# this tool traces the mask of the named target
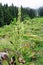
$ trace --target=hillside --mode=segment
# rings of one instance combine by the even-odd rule
[[[14,20],[11,24],[10,22],[10,25],[6,25],[2,27],[0,27],[0,52],[6,51],[6,48],[9,54],[9,58],[13,56],[14,54],[16,58],[16,65],[43,65],[43,18],[35,18],[33,19],[27,19],[22,22],[17,21],[17,23],[15,19]],[[23,64],[19,63],[17,59],[19,56],[23,57],[24,61],[25,59],[25,64]],[[4,63],[4,65],[5,65],[5,64]],[[7,65],[7,64],[6,63],[6,65]]]

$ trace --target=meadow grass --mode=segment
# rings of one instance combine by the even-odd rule
[[[17,21],[17,23],[15,19],[14,20],[10,25],[6,25],[0,28],[0,51],[5,51],[6,49],[6,48],[10,50],[8,51],[11,56],[15,54],[17,56],[16,59],[19,55],[20,53],[21,55],[24,59],[26,62],[24,65],[37,65],[42,65],[43,63],[43,18],[35,18],[33,19],[28,19],[30,20],[27,19],[22,22]],[[17,65],[23,65],[23,64],[18,63],[18,61],[16,61]],[[11,55],[11,53],[12,51],[13,53]],[[32,58],[35,57],[35,59]],[[18,55],[17,53],[18,51]]]

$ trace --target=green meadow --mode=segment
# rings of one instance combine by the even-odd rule
[[[16,21],[15,17],[13,22],[12,20],[12,24],[11,22],[10,25],[5,25],[1,27],[0,28],[0,52],[3,52],[7,50],[7,51],[9,55],[9,60],[14,54],[16,58],[16,65],[43,65],[43,17],[41,17],[37,18],[39,17],[31,19],[29,18],[25,18],[24,21],[21,22],[19,21],[16,22]],[[24,61],[25,59],[25,64],[19,63],[17,58],[20,57],[18,56],[23,57]],[[7,60],[3,62],[3,65],[8,65],[8,61]]]

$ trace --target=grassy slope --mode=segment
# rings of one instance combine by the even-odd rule
[[[35,18],[31,20],[31,22],[28,27],[29,27],[29,28],[26,33],[28,34],[24,37],[28,37],[29,42],[30,40],[31,45],[33,48],[33,50],[35,50],[37,54],[36,53],[37,60],[35,62],[36,65],[42,65],[43,63],[43,18]],[[36,44],[36,45],[35,46],[35,44]]]
[[[23,23],[21,23],[20,22],[15,25],[14,25],[14,22],[8,26],[7,25],[1,28],[0,28],[0,51],[4,51],[5,50],[5,48],[7,48],[13,51],[17,49],[19,52],[21,52],[24,58],[26,60],[26,63],[24,65],[42,65],[43,64],[43,18],[35,18],[31,20],[27,20],[26,21],[24,20],[24,24]],[[34,60],[33,59],[31,60],[31,58],[33,58],[35,56],[36,59]],[[19,34],[18,34],[18,29],[19,29]],[[20,45],[22,46],[20,47]],[[13,42],[11,43],[11,42]],[[36,53],[38,53],[36,54]],[[26,23],[25,23],[26,22]],[[19,28],[20,28],[20,29]],[[13,44],[12,44],[13,43]],[[18,47],[17,47],[18,46]],[[17,65],[18,65],[18,64]],[[19,65],[20,65],[20,64]]]

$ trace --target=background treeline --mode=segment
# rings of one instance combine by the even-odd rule
[[[37,9],[27,8],[29,7],[25,8],[24,9],[21,5],[21,18],[22,20],[27,17],[30,17],[31,19],[35,17],[43,17],[43,7],[41,7]]]
[[[2,5],[0,2],[0,27],[4,25],[9,25],[11,21],[12,20],[14,20],[12,19],[17,17],[18,9],[17,7],[12,4],[11,6],[8,6],[8,4]]]
[[[34,18],[36,16],[36,12],[35,9],[27,8],[23,8],[21,5],[21,14],[22,20],[26,17]]]
[[[18,15],[18,7],[14,6],[13,4],[10,6],[7,5],[9,4],[2,5],[0,2],[0,27],[4,25],[9,25],[14,18],[16,18],[17,21]],[[23,8],[21,5],[21,21],[22,21],[27,17],[31,18],[31,19],[38,16],[38,17],[42,17],[43,15],[43,7],[41,7],[38,9],[34,9],[27,7],[28,8]]]

